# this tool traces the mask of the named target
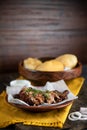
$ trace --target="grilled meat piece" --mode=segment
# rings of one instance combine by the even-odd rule
[[[67,94],[68,96],[69,92],[68,90],[65,90],[60,96],[62,99],[63,100],[67,99]]]
[[[56,90],[52,91],[47,91],[49,90],[43,91],[31,88],[28,88],[24,87],[20,92],[18,97],[20,97],[18,98],[24,101],[30,105],[33,106],[37,106],[44,103],[52,104],[60,102],[66,99],[69,92],[68,90],[63,91],[65,92],[60,92]]]

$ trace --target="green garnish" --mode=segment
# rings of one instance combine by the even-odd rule
[[[33,96],[36,96],[38,94],[43,94],[43,91],[34,89],[35,88],[27,88],[26,90],[26,94],[29,94],[27,93],[32,92]]]
[[[38,94],[42,94],[44,97],[48,99],[49,97],[49,95],[50,91],[46,90],[47,91],[43,91],[32,88],[27,88],[25,92],[26,92],[27,96],[28,95],[30,91],[34,97]]]
[[[49,93],[44,93],[44,96],[47,100],[49,97]]]

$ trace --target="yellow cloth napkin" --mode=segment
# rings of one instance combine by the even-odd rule
[[[49,112],[37,113],[32,113],[28,111],[25,111],[19,108],[17,108],[11,105],[6,102],[6,93],[5,91],[1,93],[0,98],[0,128],[1,128],[5,127],[11,124],[20,123],[22,123],[28,125],[46,126],[53,127],[57,127],[62,128],[64,123],[66,119],[70,109],[72,105],[71,103],[69,106],[68,106],[61,109],[54,110]],[[83,76],[78,78],[74,79],[66,82],[70,90],[76,95],[78,94],[83,84],[84,80]],[[78,100],[77,98],[76,100]]]

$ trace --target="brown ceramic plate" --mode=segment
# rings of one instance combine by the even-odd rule
[[[63,108],[67,106],[73,102],[74,101],[69,101],[59,105],[47,106],[29,106],[17,104],[13,103],[9,103],[7,100],[7,95],[6,97],[6,101],[10,104],[16,107],[20,108],[24,110],[27,110],[31,112],[46,112],[54,110]]]
[[[44,84],[48,81],[52,82],[57,81],[62,79],[65,80],[69,80],[80,76],[82,72],[82,65],[79,61],[76,66],[76,67],[70,70],[64,71],[51,72],[47,72],[43,71],[44,72],[40,71],[35,71],[24,68],[23,63],[24,62],[20,62],[19,65],[19,74],[21,75],[25,78],[31,81],[37,85],[46,85]],[[39,58],[43,61],[47,61],[45,60],[54,59],[52,58]]]

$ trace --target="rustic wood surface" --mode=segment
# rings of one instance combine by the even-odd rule
[[[73,53],[77,55],[80,61],[84,62],[82,63],[87,63],[87,46],[86,48],[87,42],[87,1],[85,0],[24,0],[13,0],[15,1],[9,0],[2,0],[4,1],[0,1],[0,72],[4,72],[8,71],[9,72],[14,70],[14,71],[18,69],[17,67],[19,62],[20,61],[27,57],[39,57],[52,56],[54,57],[64,53]]]
[[[84,65],[83,67],[83,71],[82,75],[85,79],[85,81],[81,90],[78,96],[79,98],[76,100],[74,102],[70,111],[70,112],[79,111],[80,107],[87,107],[87,65]],[[30,126],[23,125],[22,123],[18,123],[20,124],[12,125],[10,126],[5,128],[1,128],[0,130],[60,130],[57,128],[50,127],[52,128],[46,127]],[[67,119],[64,125],[64,128],[68,128],[64,130],[87,130],[87,120],[85,121],[78,121],[74,122]],[[17,73],[7,73],[5,74],[0,74],[0,92],[2,92],[6,87],[6,85],[8,85],[10,81],[18,77],[20,75]],[[86,129],[83,129],[84,128]]]

